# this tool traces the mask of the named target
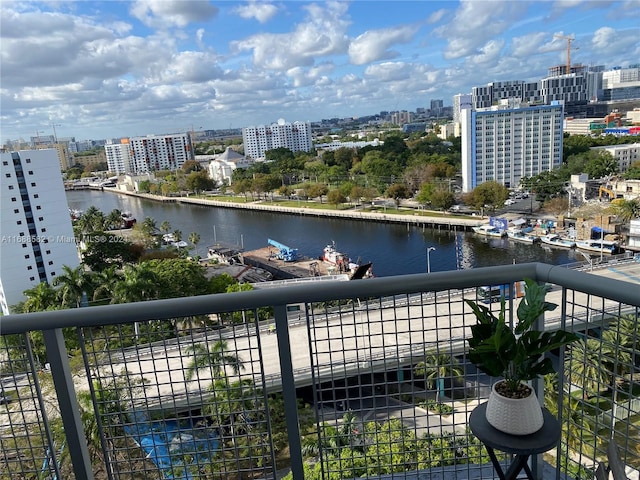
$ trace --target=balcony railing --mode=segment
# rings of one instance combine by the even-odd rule
[[[467,421],[473,409],[487,398],[491,381],[466,361],[466,338],[476,320],[465,300],[478,300],[475,286],[507,284],[529,278],[549,284],[548,300],[560,306],[539,323],[548,329],[563,328],[583,333],[584,341],[557,353],[558,376],[533,383],[540,397],[561,422],[562,438],[558,448],[531,461],[534,475],[558,478],[592,478],[597,462],[606,457],[606,444],[614,438],[630,471],[640,468],[639,341],[640,286],[634,283],[542,264],[528,264],[344,282],[323,282],[244,292],[6,316],[0,320],[2,401],[0,408],[0,479],[219,479],[278,478],[286,471],[297,478],[495,478],[486,451],[468,430]],[[513,320],[516,298],[506,303],[508,319]],[[499,303],[486,304],[496,310]]]

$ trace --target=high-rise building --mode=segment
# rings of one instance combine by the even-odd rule
[[[119,175],[120,174],[131,173],[133,172],[131,164],[130,145],[128,138],[121,138],[117,144],[110,140],[105,145],[105,153],[109,172]]]
[[[195,158],[192,143],[191,135],[187,133],[177,133],[179,134],[151,135],[140,137],[122,138],[118,142],[108,141],[105,145],[105,150],[109,171],[118,174],[128,173],[135,174],[143,174],[160,170],[175,170],[182,167],[185,162]]]
[[[528,106],[514,100],[508,101],[504,100],[494,107],[477,110],[468,109],[462,112],[462,162],[463,192],[469,192],[486,181],[495,181],[507,187],[518,187],[521,178],[537,175],[544,171],[551,171],[562,163],[563,117],[563,108],[560,102],[542,106]]]
[[[10,308],[24,300],[23,292],[42,282],[52,282],[56,275],[61,273],[64,265],[75,268],[80,264],[75,241],[57,153],[54,149],[0,152],[1,168],[0,241],[0,304],[4,314],[10,313]]]
[[[245,156],[249,158],[256,159],[264,157],[266,151],[278,148],[286,148],[294,152],[299,151],[309,152],[313,149],[312,138],[311,123],[297,121],[292,124],[279,119],[277,123],[273,123],[270,125],[263,125],[247,127],[242,129],[244,149]]]
[[[458,94],[453,96],[453,122],[459,124],[461,121],[461,112],[464,110],[470,109],[473,107],[471,94]]]

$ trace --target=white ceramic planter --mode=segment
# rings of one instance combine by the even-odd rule
[[[514,399],[505,397],[496,392],[494,383],[487,406],[486,413],[487,421],[495,428],[506,433],[516,435],[525,435],[533,433],[542,428],[544,421],[541,407],[533,389],[528,397],[520,399]]]

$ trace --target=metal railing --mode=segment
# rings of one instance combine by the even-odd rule
[[[580,332],[585,340],[557,353],[558,376],[533,383],[546,406],[560,419],[563,433],[559,447],[532,462],[533,473],[558,478],[592,478],[597,461],[606,456],[606,446],[612,437],[620,447],[624,463],[631,469],[640,468],[640,384],[638,373],[640,285],[544,264],[528,264],[372,279],[360,281],[293,285],[274,289],[6,316],[0,319],[2,392],[0,410],[0,479],[139,479],[280,478],[287,470],[293,478],[417,478],[419,472],[428,472],[430,478],[495,478],[486,451],[466,426],[470,412],[485,399],[492,381],[466,362],[466,338],[475,319],[465,300],[478,300],[474,286],[508,284],[527,277],[553,286],[546,299],[561,306],[545,322],[545,328],[565,328]],[[506,301],[507,317],[513,321],[516,298]],[[305,305],[293,322],[289,306]],[[499,309],[499,303],[487,303],[491,309]]]

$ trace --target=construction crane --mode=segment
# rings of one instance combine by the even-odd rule
[[[293,249],[274,240],[268,238],[268,244],[277,248],[278,252],[276,255],[277,258],[286,262],[292,262],[298,259],[298,249]]]
[[[553,37],[566,40],[567,44],[567,57],[566,70],[565,72],[567,75],[571,73],[571,42],[575,40],[575,37],[571,36],[565,36],[557,34]]]

